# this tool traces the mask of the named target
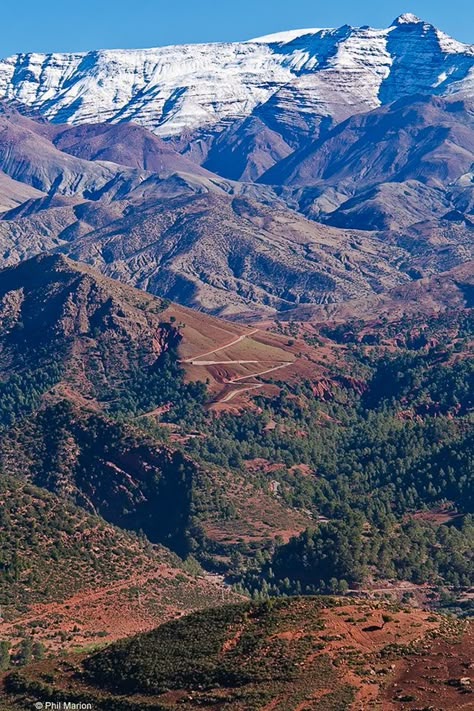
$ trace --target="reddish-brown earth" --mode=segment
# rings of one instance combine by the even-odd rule
[[[7,622],[0,622],[0,639],[8,640],[13,647],[27,634],[42,642],[48,650],[55,653],[76,648],[90,648],[109,643],[115,640],[152,629],[166,621],[200,608],[238,599],[237,595],[225,588],[219,577],[206,574],[194,576],[165,564],[151,565],[148,572],[133,575],[113,583],[98,587],[89,588],[86,582],[83,589],[62,601],[31,605],[26,612]]]
[[[248,711],[249,707],[237,699],[255,693],[252,707],[256,711],[317,711],[328,708],[349,711],[426,711],[465,711],[473,708],[471,681],[474,675],[472,657],[474,638],[471,624],[417,610],[371,601],[340,600],[335,604],[316,598],[293,598],[287,606],[278,607],[268,616],[247,614],[238,624],[229,625],[216,657],[228,660],[230,655],[237,655],[234,663],[250,669],[257,661],[242,643],[243,635],[257,636],[259,657],[272,659],[276,649],[282,649],[294,661],[292,674],[283,673],[281,679],[243,682],[231,708],[241,711]],[[175,688],[158,696],[138,694],[129,698],[143,709],[154,708],[163,704],[167,708],[194,708],[203,704],[209,709],[224,709],[223,702],[235,693],[235,687],[193,688],[192,684],[184,688]],[[58,660],[51,659],[32,665],[23,672],[29,680],[42,680],[53,672],[55,688],[72,697],[80,693],[103,700],[102,693],[75,674],[85,656],[83,652]],[[21,700],[13,695],[4,698],[8,704]]]

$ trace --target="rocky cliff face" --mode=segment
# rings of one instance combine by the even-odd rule
[[[106,50],[72,54],[21,54],[3,60],[0,65],[0,95],[32,106],[54,121],[72,123],[134,121],[162,136],[173,136],[187,130],[219,125],[220,122],[248,116],[256,110],[283,133],[285,124],[299,123],[313,130],[323,116],[338,121],[357,112],[362,112],[407,95],[420,92],[441,94],[472,91],[474,59],[474,47],[454,41],[434,27],[407,13],[396,19],[388,29],[356,28],[347,25],[337,29],[308,29],[259,38],[245,42],[174,46],[142,50]]]

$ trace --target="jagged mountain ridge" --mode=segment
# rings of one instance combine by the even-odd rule
[[[327,304],[366,299],[424,277],[450,270],[470,260],[472,239],[474,136],[472,77],[474,48],[451,39],[412,15],[402,15],[386,30],[344,27],[337,30],[301,30],[241,43],[94,53],[80,55],[26,55],[0,63],[0,95],[6,95],[0,117],[0,260],[6,266],[43,251],[58,249],[95,266],[108,275],[211,313],[243,318],[292,310],[304,304]]]
[[[359,237],[360,250],[352,255],[353,273],[349,273],[337,251],[346,248],[353,235],[312,222],[287,208],[270,188],[226,181],[195,166],[194,174],[186,171],[194,166],[143,128],[128,124],[115,126],[93,125],[69,128],[27,118],[8,106],[0,117],[0,166],[10,181],[36,189],[31,198],[3,213],[0,223],[0,243],[4,266],[41,252],[60,248],[74,257],[95,265],[107,274],[167,297],[217,313],[248,313],[256,308],[285,310],[300,300],[321,302],[342,298],[351,298],[407,279],[388,263],[402,257],[398,249],[370,244],[371,238]],[[165,167],[160,173],[143,170],[150,158]],[[101,160],[104,150],[127,165]],[[373,266],[373,253],[380,252],[383,263]]]
[[[301,186],[319,183],[353,191],[384,182],[401,182],[414,179],[439,188],[451,183],[469,171],[474,161],[474,100],[420,95],[416,94],[396,101],[368,112],[352,116],[339,124],[322,137],[295,151],[261,176],[260,182],[278,185],[283,184]]]
[[[307,186],[273,186],[228,180],[201,169],[144,128],[132,124],[71,126],[52,124],[36,116],[26,116],[7,103],[0,115],[0,164],[5,203],[0,222],[0,257],[4,267],[43,251],[60,250],[93,265],[110,276],[211,313],[243,317],[292,310],[300,304],[335,303],[349,299],[368,298],[421,276],[443,271],[469,260],[472,231],[471,187],[466,173],[460,175],[457,186],[444,186],[442,170],[437,182],[423,183],[423,154],[412,170],[401,183],[391,173],[390,151],[397,150],[403,158],[417,134],[422,129],[417,112],[408,105],[406,126],[399,142],[387,146],[382,137],[364,157],[368,164],[380,153],[375,186],[357,179],[355,168],[323,176],[328,144],[332,155],[352,156],[352,164],[359,166],[361,140],[381,118],[386,121],[396,112],[397,101],[385,109],[376,109],[334,129],[318,150],[295,151],[294,158],[309,156]],[[461,152],[453,141],[436,144],[451,179],[467,170],[469,142],[474,134],[467,107],[455,113],[450,108],[464,102],[429,99],[418,102],[441,122],[466,145]],[[282,174],[290,160],[280,161]]]
[[[312,131],[324,117],[337,121],[413,93],[472,93],[474,77],[474,47],[455,41],[431,25],[409,14],[399,16],[388,29],[356,28],[346,25],[337,29],[300,30],[243,42],[188,45],[136,50],[99,50],[86,53],[52,54],[17,54],[0,62],[0,97],[19,100],[38,110],[52,121],[74,123],[135,121],[161,136],[170,136],[246,117],[255,112],[267,118],[267,125],[281,125],[295,116]]]

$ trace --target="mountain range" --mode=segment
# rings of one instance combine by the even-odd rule
[[[468,708],[472,684],[472,595],[474,578],[473,409],[474,46],[460,43],[409,13],[386,27],[293,30],[244,42],[66,54],[24,54],[0,60],[0,707],[15,711],[62,700],[107,711],[178,708],[319,710]]]
[[[282,133],[283,140],[292,142],[296,135],[315,131],[320,123],[340,121],[355,113],[361,113],[408,95],[432,93],[438,95],[472,93],[474,50],[472,46],[455,41],[431,25],[408,13],[397,17],[389,28],[380,30],[367,27],[356,28],[346,25],[336,29],[307,29],[280,33],[243,42],[189,45],[140,50],[98,50],[87,53],[53,54],[19,54],[3,60],[0,65],[0,94],[33,107],[55,122],[81,123],[135,121],[163,137],[180,135],[185,131],[212,129],[216,131],[233,121],[255,116],[271,131]]]
[[[345,303],[360,317],[362,303],[373,310],[383,294],[388,302],[399,299],[413,281],[431,279],[460,268],[464,275],[460,293],[469,288],[469,269],[474,221],[474,46],[459,43],[411,14],[404,14],[383,31],[366,27],[291,31],[244,42],[134,50],[104,50],[83,54],[19,55],[0,61],[0,265],[7,266],[44,251],[60,251],[95,266],[107,275],[200,310],[233,318],[294,317],[301,309],[317,318],[323,306]],[[433,308],[445,308],[441,289]]]

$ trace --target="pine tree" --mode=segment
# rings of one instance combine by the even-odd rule
[[[23,639],[20,644],[20,646],[17,657],[18,664],[22,666],[27,664],[31,662],[33,657],[33,646],[32,639],[29,637]]]
[[[8,642],[2,640],[0,643],[0,671],[4,671],[8,669],[10,665],[10,657],[9,646]]]
[[[33,643],[32,650],[32,655],[35,660],[41,660],[44,658],[45,654],[45,648],[43,643],[39,641],[37,641]]]

